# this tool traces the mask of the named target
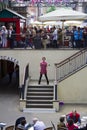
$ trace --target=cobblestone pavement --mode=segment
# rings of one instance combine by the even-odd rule
[[[45,126],[52,126],[51,124],[51,120],[55,125],[56,127],[57,125],[57,124],[59,121],[59,117],[62,115],[68,114],[67,113],[72,111],[74,108],[78,110],[77,111],[81,114],[81,118],[83,116],[87,116],[87,105],[65,105],[61,106],[59,112],[45,113],[41,113],[37,112],[36,114],[36,112],[30,113],[25,113],[20,111],[19,108],[19,97],[17,91],[14,90],[17,90],[12,88],[16,88],[16,83],[14,83],[14,82],[8,85],[6,81],[2,87],[1,85],[3,84],[0,84],[0,88],[4,88],[2,89],[0,89],[0,122],[4,122],[8,125],[5,126],[12,125],[14,124],[16,119],[21,116],[25,116],[27,121],[27,122],[32,123],[33,116],[34,117],[36,117],[43,121],[45,121],[43,122],[47,125]]]

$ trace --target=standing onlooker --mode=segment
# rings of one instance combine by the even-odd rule
[[[10,48],[14,48],[14,43],[16,35],[15,36],[15,31],[12,26],[10,26],[8,32],[8,39],[10,43]]]
[[[58,42],[59,46],[62,46],[62,29],[60,27],[58,30]]]
[[[42,47],[42,43],[40,31],[38,31],[37,30],[36,35],[33,36],[33,44],[36,50],[37,49],[41,49]]]
[[[72,28],[70,34],[71,32],[71,38],[72,48],[74,49],[76,46],[75,38],[74,34],[75,36],[74,32],[77,31],[77,27],[76,26],[72,26],[74,27]]]
[[[83,32],[83,36],[84,42],[83,47],[87,47],[87,25],[85,28],[84,26]]]
[[[82,46],[83,33],[82,29],[79,27],[78,26],[77,30],[74,31],[74,40],[76,44],[76,48],[81,48]]]
[[[2,42],[2,47],[6,48],[7,46],[7,38],[8,32],[5,26],[2,26],[1,33],[0,31]]]
[[[47,82],[48,85],[49,83],[49,81],[47,75],[47,62],[45,60],[47,59],[44,57],[42,57],[42,61],[40,63],[40,75],[38,84],[40,84],[42,76],[43,75],[45,75]]]
[[[47,31],[44,29],[41,33],[42,40],[42,44],[45,50],[47,46]]]
[[[57,48],[58,46],[58,42],[57,44],[58,40],[58,31],[56,27],[54,25],[53,30],[53,35],[52,33],[53,39],[53,44],[52,42],[53,48]]]
[[[0,33],[0,49],[2,46],[2,38]]]

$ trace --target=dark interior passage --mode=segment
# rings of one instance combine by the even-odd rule
[[[14,94],[18,94],[19,92],[19,66],[18,65],[14,66],[14,62],[5,60],[0,60],[0,93],[5,93]]]

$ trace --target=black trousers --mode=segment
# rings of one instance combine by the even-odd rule
[[[49,82],[46,72],[45,74],[40,74],[38,85],[39,84],[41,83],[41,79],[43,75],[45,76],[47,83],[48,85],[49,83]]]

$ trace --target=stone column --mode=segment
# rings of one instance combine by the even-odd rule
[[[59,101],[55,100],[53,102],[53,107],[57,113],[59,110]]]
[[[24,99],[20,99],[20,109],[19,107],[20,111],[23,111],[24,108],[26,108],[26,100]]]

